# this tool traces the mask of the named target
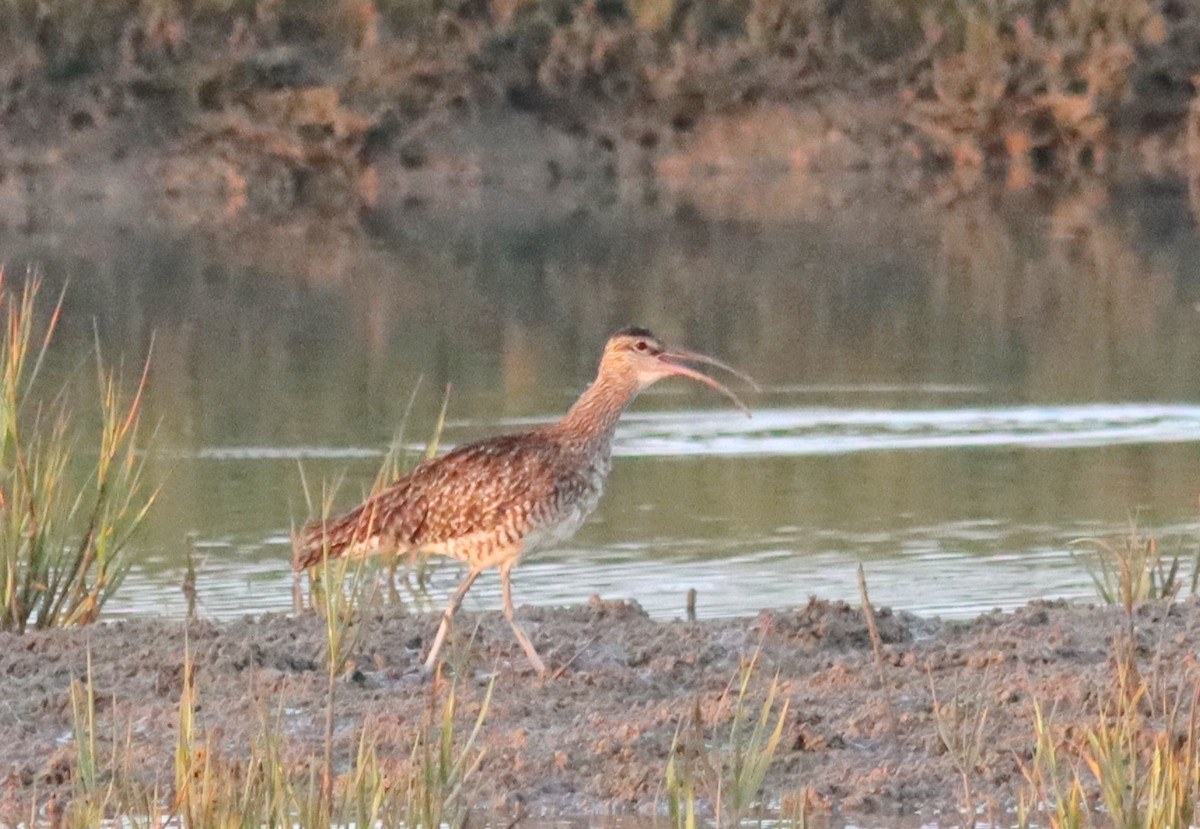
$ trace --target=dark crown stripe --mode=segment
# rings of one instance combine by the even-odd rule
[[[648,329],[640,327],[634,327],[630,326],[622,329],[616,332],[615,336],[648,337],[654,338],[656,336]]]

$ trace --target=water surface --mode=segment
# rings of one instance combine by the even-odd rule
[[[349,504],[368,487],[411,399],[415,400],[403,440],[418,452],[451,383],[446,445],[557,418],[590,379],[606,334],[628,323],[650,326],[665,339],[721,355],[762,381],[748,420],[701,387],[666,381],[641,397],[619,428],[616,465],[600,511],[569,545],[522,564],[515,581],[519,603],[577,604],[592,594],[636,600],[658,617],[680,615],[688,588],[698,589],[701,615],[730,615],[801,603],[810,595],[857,600],[856,566],[865,565],[874,601],[927,613],[965,615],[1043,597],[1093,597],[1080,540],[1124,532],[1132,521],[1189,557],[1197,548],[1200,440],[1200,256],[1186,198],[1170,191],[1139,194],[1055,204],[1014,197],[938,209],[883,203],[853,207],[821,219],[734,222],[705,217],[703,210],[615,204],[572,210],[512,211],[487,199],[458,211],[411,210],[371,217],[363,227],[258,226],[219,241],[117,217],[84,221],[61,215],[0,231],[0,257],[12,273],[37,260],[51,287],[68,283],[63,336],[50,370],[70,373],[88,358],[96,330],[107,353],[135,362],[154,345],[149,414],[160,426],[151,471],[168,476],[161,503],[137,544],[138,565],[110,612],[182,612],[181,571],[189,544],[198,552],[200,612],[216,617],[290,607],[287,532],[307,514],[301,482],[340,479],[339,504]],[[460,573],[443,566],[419,606],[439,604]],[[485,577],[470,594],[468,607],[498,607],[497,581]]]

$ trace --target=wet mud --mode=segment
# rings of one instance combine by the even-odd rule
[[[962,775],[944,737],[951,710],[988,711],[969,775],[975,809],[998,814],[1012,809],[1023,786],[1022,768],[1033,757],[1035,705],[1048,714],[1057,735],[1095,718],[1101,700],[1114,689],[1117,643],[1132,640],[1138,671],[1156,695],[1189,694],[1196,684],[1199,607],[1195,601],[1141,606],[1130,621],[1121,609],[1043,602],[966,621],[941,621],[878,609],[879,656],[860,608],[816,599],[800,608],[764,611],[755,617],[691,622],[652,620],[634,604],[593,599],[588,605],[561,609],[521,608],[520,616],[555,677],[539,684],[500,613],[461,614],[438,682],[421,672],[421,655],[436,627],[436,616],[383,608],[364,617],[350,667],[336,683],[335,756],[343,769],[351,761],[361,729],[367,729],[385,762],[407,763],[417,731],[438,711],[452,682],[457,692],[459,737],[470,731],[494,675],[494,692],[479,739],[486,752],[470,783],[470,801],[480,810],[526,817],[665,812],[665,769],[680,734],[718,735],[728,728],[741,669],[758,654],[745,705],[757,713],[776,676],[780,694],[774,710],[788,700],[782,740],[765,782],[764,801],[776,808],[805,800],[814,808],[842,814],[911,815],[956,824],[963,794]],[[208,750],[237,757],[266,726],[280,735],[298,769],[322,754],[326,692],[324,626],[318,617],[275,615],[226,623],[130,618],[82,630],[0,635],[0,774],[5,783],[0,823],[27,814],[31,800],[69,794],[75,761],[69,684],[86,678],[90,653],[102,757],[107,755],[106,734],[127,741],[135,773],[169,791],[186,650],[195,664],[199,722]]]

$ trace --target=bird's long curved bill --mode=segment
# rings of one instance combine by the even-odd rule
[[[681,363],[687,362],[700,363],[714,366],[730,373],[749,384],[756,391],[760,390],[757,383],[748,375],[708,355],[680,350],[671,350],[659,354],[659,360],[669,367],[672,374],[688,378],[704,384],[726,397],[749,417],[751,413],[750,409],[728,388],[714,379]]]

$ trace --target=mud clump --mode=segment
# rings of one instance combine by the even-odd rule
[[[799,640],[807,640],[818,646],[835,650],[869,649],[872,645],[869,627],[861,611],[843,602],[831,602],[812,598],[804,609],[786,612],[765,611],[759,615],[759,624],[765,630]],[[895,614],[887,607],[876,612],[876,625],[881,643],[894,644],[911,642],[913,635],[910,627],[917,619],[909,614]]]
[[[556,678],[539,685],[500,614],[463,614],[446,649],[445,679],[455,678],[462,718],[476,717],[493,673],[496,687],[480,739],[488,751],[472,783],[478,807],[547,815],[655,812],[662,808],[665,767],[681,724],[698,717],[707,726],[720,726],[729,711],[731,687],[750,658],[757,660],[747,699],[757,706],[775,677],[790,706],[779,750],[766,780],[766,799],[775,802],[802,796],[822,806],[853,812],[933,814],[960,806],[959,774],[938,732],[938,703],[964,698],[989,710],[973,785],[980,802],[1000,810],[1011,807],[1033,748],[1035,703],[1063,728],[1094,715],[1097,695],[1112,686],[1114,644],[1129,627],[1126,617],[1111,609],[1045,602],[968,621],[945,622],[878,610],[882,664],[876,661],[864,618],[853,606],[814,599],[802,608],[764,612],[755,618],[690,622],[650,620],[635,603],[593,601],[565,609],[524,608],[521,617]],[[133,765],[147,780],[169,785],[185,647],[195,662],[199,723],[224,750],[235,753],[255,737],[266,715],[285,711],[280,727],[291,757],[316,756],[322,745],[324,706],[324,626],[316,617],[274,615],[223,624],[132,618],[77,632],[52,631],[0,636],[0,740],[7,809],[27,816],[29,800],[70,791],[74,761],[69,685],[86,677],[90,651],[100,736],[133,732]],[[336,753],[345,760],[353,755],[356,729],[371,723],[381,756],[408,757],[415,731],[438,691],[419,666],[438,619],[387,608],[366,615],[360,641],[336,695]],[[1160,687],[1193,688],[1197,671],[1194,648],[1200,605],[1146,606],[1136,617],[1139,668]]]

